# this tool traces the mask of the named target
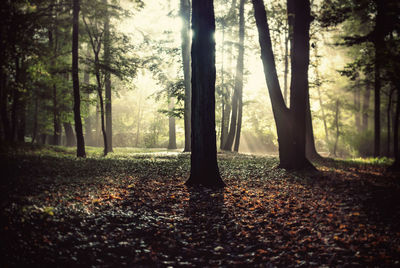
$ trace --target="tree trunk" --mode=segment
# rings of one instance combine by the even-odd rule
[[[399,140],[399,133],[400,113],[400,83],[396,82],[398,83],[397,88],[397,94],[396,111],[395,115],[394,126],[393,149],[395,161],[394,162],[389,168],[390,171],[400,171],[400,161]]]
[[[61,125],[60,114],[58,109],[57,92],[57,88],[55,84],[53,84],[53,140],[52,144],[55,145],[60,145],[61,141]]]
[[[1,117],[4,133],[4,137],[6,141],[11,142],[12,140],[12,136],[9,117],[7,110],[8,110],[7,100],[8,96],[7,88],[6,84],[7,84],[6,80],[6,76],[3,71],[1,67],[0,70],[0,111]]]
[[[226,141],[227,129],[227,125],[226,121],[227,116],[229,117],[229,114],[226,116],[226,110],[227,106],[225,98],[225,87],[224,82],[225,84],[224,77],[224,68],[225,44],[225,26],[223,22],[222,28],[222,32],[221,53],[221,122],[220,143],[220,149],[223,149],[223,147]]]
[[[19,89],[20,81],[20,68],[19,59],[16,55],[15,58],[15,80],[16,82],[12,90],[12,100],[11,121],[11,131],[12,141],[16,140],[17,129],[18,125],[18,113],[20,102],[20,93]]]
[[[386,156],[389,157],[390,157],[391,139],[391,121],[392,103],[392,97],[394,92],[394,88],[391,88],[389,94],[388,99],[387,112],[386,110],[387,116],[387,139]]]
[[[111,84],[111,76],[109,72],[105,70],[105,98],[105,102],[106,124],[107,143],[108,152],[113,152],[112,143],[112,102],[111,97],[112,99]],[[110,51],[111,47],[110,32],[110,21],[108,11],[106,11],[106,17],[104,25],[104,64],[108,67],[110,64]],[[107,5],[107,0],[103,0],[103,4]]]
[[[308,91],[309,87],[308,82],[309,52],[309,33],[310,23],[312,19],[310,13],[310,5],[309,0],[288,0],[293,2],[295,14],[293,32],[293,46],[291,56],[291,78],[290,99],[291,111],[293,115],[293,130],[295,130],[294,141],[295,153],[291,155],[301,163],[298,167],[305,165],[311,165],[305,156],[306,138],[306,128],[307,104],[309,101],[309,95]],[[311,121],[311,115],[309,112],[310,119]]]
[[[213,0],[193,0],[192,14],[192,28],[195,33],[192,39],[192,120],[192,126],[191,147],[192,147],[190,176],[186,184],[191,186],[200,185],[211,187],[222,187],[225,185],[220,176],[217,162],[216,143],[215,120],[215,80],[216,76],[215,63],[215,42],[214,38],[215,28],[215,22]]]
[[[76,140],[75,136],[71,123],[67,122],[64,122],[63,124],[66,136],[66,146],[68,147],[72,147],[76,145]]]
[[[368,81],[367,80],[365,90],[363,95],[362,114],[362,131],[364,131],[364,132],[368,130],[369,116],[370,95],[370,85]]]
[[[361,130],[361,104],[360,100],[361,94],[360,90],[359,81],[357,81],[356,87],[355,87],[353,92],[354,102],[355,114],[354,112],[355,124],[357,132],[360,132]]]
[[[139,143],[140,133],[140,126],[142,114],[142,106],[141,108],[142,103],[141,94],[139,97],[138,110],[137,123],[136,136],[135,147],[138,147]]]
[[[26,117],[27,96],[23,94],[19,94],[19,103],[17,111],[17,141],[20,142],[25,142],[26,119]],[[27,75],[27,67],[26,61],[21,60],[21,63],[20,74],[18,83],[24,88],[22,89],[26,89]]]
[[[39,98],[36,94],[34,104],[34,112],[33,125],[32,138],[31,143],[33,144],[35,141],[37,136],[38,130],[38,116],[39,102]]]
[[[230,124],[229,131],[227,136],[226,141],[223,147],[224,150],[231,151],[234,140],[234,138],[236,133],[236,129],[238,110],[238,89],[236,86],[236,81],[234,91],[232,98],[232,106]]]
[[[311,20],[309,2],[305,0],[295,2],[295,12],[293,44],[293,53],[291,53],[292,65],[292,69],[291,100],[290,101],[293,111],[289,110],[286,106],[283,98],[278,79],[269,30],[264,4],[262,0],[252,0],[259,37],[259,41],[261,49],[261,58],[263,62],[264,72],[270,97],[277,130],[279,147],[280,167],[287,169],[314,169],[311,163],[306,159],[305,152],[305,138],[306,102],[308,86],[308,81],[307,77],[309,56],[309,24]]]
[[[336,100],[335,120],[336,134],[334,146],[333,151],[333,155],[336,156],[337,154],[337,149],[340,133],[339,122],[340,116],[340,112],[339,108],[340,104],[339,100]]]
[[[175,121],[175,117],[174,117],[170,115],[169,118],[169,143],[167,148],[170,149],[177,149],[176,140],[176,130]],[[172,98],[170,98],[169,103],[169,110],[172,112],[174,108],[174,99]]]
[[[10,123],[8,111],[8,107],[7,100],[8,96],[7,83],[7,79],[8,77],[4,71],[6,71],[2,68],[0,68],[0,111],[1,121],[4,133],[4,137],[5,141],[10,142],[12,140]],[[0,36],[3,38],[0,38],[0,59],[5,60],[6,56],[5,50],[7,42],[3,36],[6,36],[6,25],[3,23],[1,23],[0,28]]]
[[[317,152],[315,145],[315,140],[313,131],[312,116],[310,106],[309,96],[307,97],[306,118],[306,155],[307,159],[316,161],[317,160],[321,160],[322,156]]]
[[[238,97],[238,115],[236,129],[236,134],[235,138],[234,151],[238,153],[239,147],[242,121],[243,103],[243,82],[244,60],[244,47],[245,27],[244,12],[244,8],[245,0],[240,0],[239,9],[239,50],[237,62],[237,69],[235,81],[235,92],[237,88]]]
[[[190,38],[190,0],[180,0],[180,14],[183,21],[182,25],[181,34],[182,44],[181,42],[182,56],[183,67],[184,79],[185,90],[184,109],[184,121],[185,141],[184,152],[191,152],[191,84],[190,53],[190,45],[191,47]]]
[[[380,157],[380,134],[381,129],[380,122],[380,102],[381,80],[381,52],[383,49],[384,37],[382,32],[383,28],[384,17],[384,6],[383,8],[384,1],[376,1],[377,7],[377,14],[375,18],[375,39],[374,41],[375,57],[374,61],[375,65],[374,69],[375,73],[374,94],[374,140],[374,157]]]
[[[97,87],[97,91],[99,98],[100,104],[99,102],[100,112],[101,126],[101,130],[103,137],[103,145],[104,147],[103,154],[105,157],[108,153],[108,147],[107,136],[105,126],[105,118],[104,113],[105,115],[104,108],[104,102],[102,93],[100,73],[98,67],[95,68],[97,68],[96,73],[96,77],[98,86]],[[95,59],[96,57],[95,62],[97,67],[99,63],[98,56],[96,53]]]
[[[75,128],[77,144],[77,157],[86,157],[82,125],[80,107],[79,75],[78,60],[79,53],[78,48],[79,50],[79,17],[80,5],[79,0],[73,0],[73,21],[72,44],[72,77],[73,81],[74,103],[74,108],[73,106],[74,114]]]

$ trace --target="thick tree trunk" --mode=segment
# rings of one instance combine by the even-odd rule
[[[286,107],[279,84],[268,25],[264,4],[262,0],[252,0],[254,8],[255,17],[259,35],[259,41],[261,49],[261,56],[263,63],[264,71],[277,129],[279,147],[280,167],[287,169],[314,169],[311,163],[306,159],[305,152],[305,135],[306,105],[308,85],[308,81],[307,77],[309,56],[309,24],[311,20],[309,2],[305,0],[295,2],[295,13],[293,43],[292,65],[291,105],[293,109],[292,112]]]
[[[71,123],[67,122],[64,122],[63,124],[66,136],[66,146],[68,147],[72,147],[76,145],[76,138]]]
[[[312,167],[311,163],[306,158],[305,150],[306,144],[306,127],[307,105],[309,99],[308,88],[309,90],[308,79],[309,55],[309,33],[310,23],[312,19],[310,13],[310,5],[309,0],[288,0],[293,1],[295,14],[293,32],[293,41],[291,59],[291,78],[290,99],[291,111],[293,115],[293,130],[297,133],[294,136],[294,152],[291,157],[296,159],[296,168],[307,167]]]
[[[184,121],[185,141],[184,152],[191,152],[191,85],[190,50],[191,43],[190,42],[190,0],[180,0],[180,14],[183,21],[182,25],[181,34],[182,44],[181,42],[182,56],[183,67],[184,79],[185,90],[184,109]]]
[[[238,98],[238,115],[236,129],[236,134],[235,138],[234,151],[238,153],[239,147],[242,122],[243,104],[243,82],[244,60],[244,47],[245,27],[244,12],[244,8],[245,0],[240,0],[239,9],[239,50],[237,62],[237,69],[235,81],[235,91],[237,88]]]
[[[220,176],[217,162],[216,143],[215,120],[215,78],[216,74],[215,65],[215,42],[214,38],[215,28],[215,22],[213,0],[193,0],[192,13],[192,28],[194,32],[192,43],[192,130],[191,140],[192,142],[191,167],[190,177],[186,183],[188,185],[201,185],[211,187],[222,187],[225,185]]]
[[[111,97],[112,99],[111,84],[111,76],[110,74],[106,69],[105,74],[105,102],[106,124],[107,143],[108,152],[113,152],[112,143],[112,102]],[[110,24],[108,12],[106,12],[106,17],[104,25],[104,62],[106,66],[110,65],[110,51],[111,47],[110,32]],[[103,4],[107,5],[107,0],[103,0]]]
[[[80,106],[79,76],[78,60],[79,52],[78,54],[79,44],[79,17],[80,5],[79,0],[73,0],[73,21],[72,44],[72,78],[73,82],[74,102],[74,108],[73,106],[74,114],[75,128],[77,144],[77,157],[84,157],[86,156],[81,117]]]
[[[176,130],[175,121],[175,117],[171,116],[169,116],[169,140],[168,149],[177,149],[176,140]],[[169,110],[172,111],[173,111],[174,107],[174,99],[172,98],[170,98]]]

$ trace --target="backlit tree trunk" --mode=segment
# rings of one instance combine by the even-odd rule
[[[71,123],[67,122],[64,122],[63,124],[66,136],[66,146],[71,147],[75,146],[76,145],[76,141],[75,136]]]
[[[237,86],[238,98],[238,115],[236,129],[236,134],[235,138],[234,151],[238,153],[240,143],[241,129],[242,124],[243,102],[243,82],[244,60],[244,47],[245,27],[244,12],[244,8],[245,0],[240,0],[239,9],[239,51],[238,56],[237,71],[235,81],[235,89]]]
[[[191,47],[190,38],[190,0],[180,0],[180,14],[183,21],[182,25],[181,34],[182,44],[181,42],[182,56],[183,67],[184,77],[185,93],[184,106],[184,121],[185,141],[184,152],[191,152],[191,79],[190,56],[190,45]]]
[[[363,131],[367,131],[368,130],[369,116],[370,96],[371,91],[370,88],[370,84],[367,80],[366,84],[365,91],[363,95],[362,114],[362,129]]]
[[[194,33],[192,40],[192,127],[191,144],[192,148],[190,177],[186,183],[188,185],[201,185],[211,187],[223,187],[224,183],[220,176],[217,162],[216,143],[215,120],[215,80],[216,76],[215,63],[215,42],[214,38],[215,28],[215,24],[213,0],[194,0],[192,6],[192,28]]]
[[[112,99],[111,84],[111,76],[109,71],[105,70],[105,75],[104,79],[105,87],[105,108],[106,122],[107,146],[108,152],[113,152],[112,143],[112,102],[111,97]],[[106,66],[110,64],[110,51],[111,47],[110,32],[110,24],[109,15],[106,10],[106,16],[104,26],[104,62]],[[103,0],[103,4],[107,5],[107,0]]]
[[[80,7],[79,0],[73,0],[73,22],[72,45],[72,77],[73,81],[74,103],[74,114],[75,128],[77,143],[77,157],[86,157],[82,125],[80,107],[79,77],[78,72],[79,72],[78,63],[78,53],[79,45],[78,41],[79,35],[79,13]]]
[[[311,20],[310,11],[310,5],[308,0],[297,0],[293,2],[295,14],[293,32],[293,47],[291,55],[292,66],[292,74],[290,95],[291,111],[286,107],[279,83],[272,47],[268,24],[264,4],[262,0],[252,0],[259,36],[259,40],[265,76],[270,97],[277,130],[279,147],[280,167],[287,169],[315,169],[307,159],[305,153],[306,110],[308,91],[308,76],[309,50],[309,25]]]
[[[169,118],[169,140],[168,149],[175,149],[177,148],[176,141],[176,130],[175,121],[175,117],[174,117],[170,115]],[[170,98],[169,102],[169,110],[172,111],[173,111],[174,107],[174,99],[172,98]]]
[[[396,171],[400,171],[400,160],[399,139],[399,133],[400,113],[400,83],[397,82],[397,96],[396,109],[394,121],[394,127],[393,148],[395,161],[394,162],[389,168],[389,170]]]
[[[374,71],[374,98],[374,157],[380,157],[380,143],[381,131],[380,120],[381,122],[380,113],[380,106],[381,76],[381,53],[383,49],[384,37],[383,33],[384,11],[384,0],[376,1],[377,7],[377,14],[375,18],[375,36],[374,45],[375,55],[374,64],[375,62]]]

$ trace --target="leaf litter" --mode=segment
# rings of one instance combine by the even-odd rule
[[[2,169],[6,175],[1,184],[1,254],[3,267],[31,266],[90,266],[95,267],[126,266],[144,267],[153,266],[198,266],[203,267],[236,266],[288,267],[369,266],[400,266],[400,184],[397,175],[384,173],[384,165],[359,164],[328,160],[317,164],[318,172],[290,173],[276,167],[278,163],[277,158],[234,154],[218,154],[220,172],[227,185],[222,191],[203,188],[187,188],[184,183],[189,173],[189,154],[151,154],[119,155],[102,158],[77,159],[70,155],[58,156],[34,154],[2,155]]]

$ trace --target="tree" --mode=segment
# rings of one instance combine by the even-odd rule
[[[234,93],[232,99],[232,111],[229,132],[223,149],[231,151],[234,142],[235,142],[234,149],[237,152],[239,148],[240,137],[240,133],[242,121],[243,97],[242,90],[243,92],[243,81],[244,59],[244,37],[245,33],[244,10],[244,0],[240,0],[239,9],[239,39],[238,48],[239,46],[236,70],[235,82],[234,89]]]
[[[216,145],[215,118],[215,78],[216,74],[215,63],[215,42],[214,38],[215,26],[215,22],[213,0],[194,0],[192,4],[192,29],[194,33],[192,39],[192,108],[191,121],[192,125],[191,142],[192,151],[191,158],[191,167],[190,176],[185,185],[201,185],[211,187],[222,187],[225,185],[220,176],[217,162]]]
[[[79,0],[73,0],[73,21],[72,56],[72,70],[73,80],[74,102],[74,113],[75,129],[77,141],[77,157],[85,157],[85,148],[83,134],[81,117],[80,110],[80,101],[79,82],[79,78],[78,74],[79,70],[78,65],[78,53],[79,45],[78,41],[79,35],[79,13],[80,7]]]
[[[112,96],[111,91],[111,75],[109,71],[105,70],[104,80],[105,88],[105,104],[106,126],[107,146],[108,152],[113,152],[112,143],[112,104],[111,100]],[[110,38],[110,19],[107,6],[107,0],[103,0],[105,7],[104,35],[104,64],[108,67],[110,64],[111,43]]]
[[[309,53],[309,28],[311,20],[310,9],[310,4],[308,0],[289,0],[288,5],[292,4],[294,8],[293,37],[291,59],[291,77],[290,100],[291,108],[288,109],[284,101],[277,74],[265,8],[262,0],[252,0],[258,33],[265,76],[270,97],[277,130],[279,147],[280,167],[287,169],[312,169],[314,168],[305,156],[306,113],[308,92],[308,77]]]
[[[185,141],[184,152],[191,152],[191,89],[191,80],[190,57],[190,0],[180,0],[180,13],[183,23],[182,22],[181,37],[182,41],[181,45],[182,55],[183,70],[184,76],[185,96],[184,103],[184,121]]]
[[[168,117],[169,121],[169,138],[168,149],[177,149],[176,140],[176,134],[175,117],[172,115],[170,113]],[[172,112],[174,111],[174,100],[173,98],[169,98],[168,103],[169,101],[169,111]]]

